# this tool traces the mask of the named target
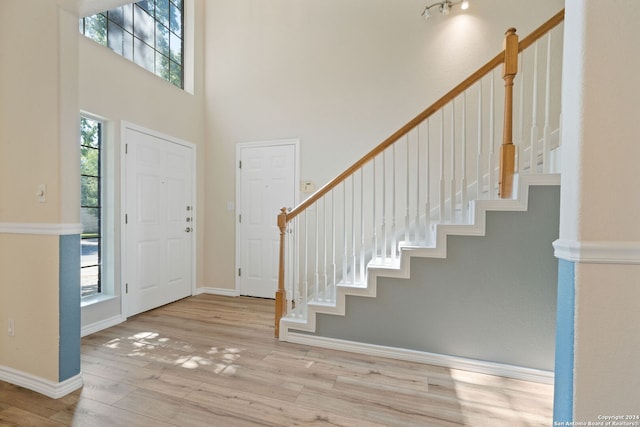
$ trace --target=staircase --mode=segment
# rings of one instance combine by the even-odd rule
[[[445,258],[447,254],[447,235],[481,236],[485,234],[487,211],[527,211],[529,187],[541,185],[559,185],[560,139],[560,100],[562,23],[564,15],[563,10],[518,43],[515,31],[507,31],[505,50],[349,168],[291,211],[283,209],[278,218],[281,235],[280,260],[280,284],[276,299],[276,334],[282,341],[300,341],[300,335],[292,331],[316,331],[317,314],[345,315],[347,295],[375,297],[379,278],[409,278],[411,257]],[[496,125],[499,117],[505,117],[501,129]]]

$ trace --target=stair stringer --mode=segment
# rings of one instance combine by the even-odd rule
[[[316,314],[346,315],[346,296],[376,297],[378,277],[410,279],[411,257],[432,258],[447,258],[447,236],[484,236],[486,232],[486,220],[487,212],[494,211],[502,211],[523,212],[528,210],[529,188],[533,186],[553,186],[560,185],[560,174],[529,174],[514,177],[514,195],[512,199],[483,200],[471,201],[469,207],[469,224],[431,224],[432,242],[431,246],[417,246],[409,244],[399,243],[399,256],[393,261],[389,260],[383,265],[370,262],[367,267],[367,279],[365,284],[337,284],[336,289],[336,302],[312,302],[308,303],[306,319],[295,317],[283,317],[280,321],[280,341],[288,341],[289,328],[299,331],[316,332]]]

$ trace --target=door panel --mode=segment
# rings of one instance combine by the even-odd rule
[[[130,316],[191,295],[192,285],[192,204],[192,148],[132,129],[126,129],[127,152],[126,157],[126,210],[127,216],[125,266],[128,291],[124,298],[125,315]]]
[[[277,287],[279,232],[276,219],[281,207],[293,207],[295,200],[295,144],[290,144],[243,147],[240,153],[242,168],[240,174],[241,213],[242,219],[240,226],[240,265],[242,273],[240,279],[240,294],[270,298],[274,298]]]

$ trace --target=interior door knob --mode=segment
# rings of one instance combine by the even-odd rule
[[[190,227],[186,227],[185,232],[187,232],[187,233],[192,231],[192,228]]]

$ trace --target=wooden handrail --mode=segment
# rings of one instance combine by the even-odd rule
[[[564,19],[565,15],[565,9],[563,9],[548,20],[519,42],[518,51],[519,53],[530,46],[551,30],[561,23]]]
[[[280,231],[280,251],[279,280],[276,300],[275,336],[279,337],[279,326],[280,318],[286,314],[286,293],[284,283],[284,237],[288,223],[356,172],[382,152],[424,121],[443,108],[462,93],[480,80],[499,65],[504,63],[503,77],[505,81],[505,117],[503,141],[501,149],[500,197],[511,197],[511,184],[513,177],[515,161],[515,147],[511,141],[512,119],[512,90],[513,80],[517,71],[517,54],[534,43],[564,20],[565,10],[563,9],[541,25],[518,43],[515,29],[508,29],[506,36],[504,49],[455,87],[448,92],[340,174],[323,186],[308,198],[290,211],[283,207],[278,217],[278,224]],[[502,170],[505,165],[507,170]]]

